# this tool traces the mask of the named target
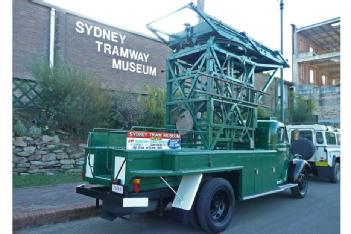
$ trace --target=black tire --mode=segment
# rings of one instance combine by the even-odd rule
[[[304,171],[306,170],[302,170],[299,174],[296,182],[294,182],[298,184],[298,186],[294,187],[291,188],[291,192],[293,197],[299,199],[303,198],[306,196],[308,189],[308,174]]]
[[[234,192],[232,187],[230,183],[226,180],[222,178],[213,178],[204,183],[200,190],[198,194],[198,198],[196,204],[196,213],[199,224],[204,231],[214,233],[218,233],[224,231],[230,224],[233,217],[235,206],[235,201]]]
[[[189,222],[191,226],[195,229],[200,230],[201,228],[201,226],[199,224],[197,215],[196,210],[196,206],[198,198],[198,195],[196,195],[191,209],[190,212]],[[209,180],[213,178],[209,176],[204,176],[200,184],[199,188],[201,188],[203,184],[207,182]]]
[[[201,228],[199,224],[195,208],[193,208],[192,210],[191,208],[189,222],[191,226],[195,229],[200,230]]]
[[[330,173],[330,181],[333,183],[339,183],[340,179],[340,164],[337,162],[335,162],[334,166],[331,168]]]
[[[292,141],[290,149],[290,150],[293,156],[294,155],[298,154],[301,155],[304,160],[309,160],[313,155],[316,149],[315,147],[311,141],[305,138],[300,138],[300,139],[293,141]]]

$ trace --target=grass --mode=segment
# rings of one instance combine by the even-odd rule
[[[27,187],[52,185],[70,183],[79,182],[83,182],[82,178],[81,177],[81,173],[77,172],[64,173],[60,172],[62,173],[56,173],[53,175],[36,174],[20,176],[21,175],[13,175],[13,188]]]

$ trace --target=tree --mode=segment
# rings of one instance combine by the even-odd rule
[[[129,93],[115,92],[111,92],[110,97],[111,106],[110,119],[110,126],[114,128],[129,129],[134,125],[139,125],[139,120],[141,116],[142,112],[142,108],[135,95]]]
[[[91,75],[86,72],[58,61],[52,69],[47,62],[38,61],[34,64],[32,69],[33,75],[37,82],[40,88],[40,94],[42,111],[40,113],[39,118],[42,125],[49,125],[47,127],[55,129],[60,129],[80,135],[85,134],[90,129],[94,127],[103,127],[107,126],[109,114],[110,106],[108,94],[100,89],[100,84],[93,80]]]
[[[257,118],[260,119],[268,118],[270,115],[270,111],[265,108],[259,106],[257,109]]]
[[[315,104],[314,104],[313,100],[308,100],[301,96],[293,94],[290,94],[290,100],[292,100],[292,104],[290,108],[286,111],[287,115],[287,119],[288,119],[290,123],[297,124],[311,123],[313,120],[313,112],[315,108]]]
[[[166,110],[165,105],[166,97],[166,93],[164,89],[162,89],[151,87],[146,85],[145,88],[148,94],[139,98],[139,101],[143,109],[141,117],[139,123],[144,126],[160,127],[164,127],[165,123]]]

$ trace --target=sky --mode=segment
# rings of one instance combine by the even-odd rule
[[[44,2],[64,9],[70,12],[79,14],[107,24],[131,31],[154,36],[145,26],[146,24],[179,8],[191,2],[196,4],[196,0],[146,0],[92,0],[88,1],[78,0],[73,1],[69,0],[45,0]],[[250,36],[261,43],[275,50],[280,50],[280,0],[205,0],[205,12],[240,31],[244,31]],[[284,44],[283,53],[285,58],[291,61],[291,24],[295,24],[298,28],[331,19],[336,17],[340,17],[341,4],[341,0],[284,0],[284,17],[283,30]],[[284,78],[291,81],[291,69],[284,69]]]

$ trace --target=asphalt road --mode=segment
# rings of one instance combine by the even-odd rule
[[[238,203],[237,204],[235,216],[230,226],[224,233],[265,234],[336,234],[340,233],[340,186],[324,181],[314,179],[310,181],[308,195],[303,199],[293,199],[288,191]],[[98,217],[66,223],[49,225],[39,227],[20,230],[14,233],[25,234],[39,233],[51,234],[55,233],[76,234],[82,233],[86,234],[101,233],[107,234],[111,233],[151,233],[155,234],[160,233],[203,233],[194,229],[190,226],[184,226],[173,220],[170,214],[161,217],[150,214],[145,215],[136,215],[132,221],[117,219],[112,222],[104,220]]]

